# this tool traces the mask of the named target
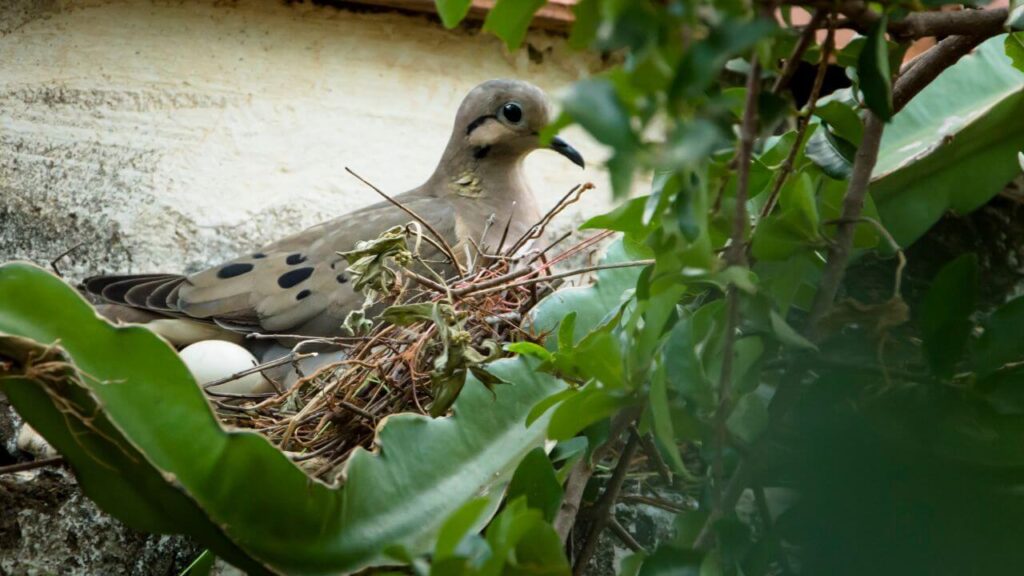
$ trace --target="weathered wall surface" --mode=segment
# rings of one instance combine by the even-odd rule
[[[343,171],[346,165],[394,194],[419,184],[431,172],[448,137],[455,110],[466,90],[492,77],[520,77],[556,93],[598,63],[568,51],[557,37],[531,32],[531,47],[509,55],[495,38],[472,31],[447,31],[423,17],[384,13],[354,13],[336,8],[253,0],[234,2],[147,2],[132,0],[13,0],[0,10],[0,260],[27,259],[44,264],[73,245],[86,243],[61,262],[61,269],[72,279],[99,272],[192,271],[378,198]],[[530,158],[527,166],[535,191],[550,204],[574,184],[587,179],[602,185],[584,209],[592,213],[602,208],[608,196],[604,173],[590,167],[585,173],[553,153],[539,151]],[[596,166],[602,150],[572,129],[564,135]]]

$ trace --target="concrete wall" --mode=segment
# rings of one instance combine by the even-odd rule
[[[27,259],[44,264],[68,248],[86,243],[60,263],[70,279],[101,272],[192,271],[378,198],[342,170],[346,165],[394,194],[419,184],[432,170],[449,135],[455,110],[465,92],[483,79],[519,76],[555,93],[599,65],[593,58],[570,52],[558,37],[535,31],[529,38],[530,47],[509,55],[496,38],[473,31],[448,31],[423,16],[361,12],[272,1],[147,2],[132,0],[2,0],[0,10],[0,260]],[[595,167],[582,172],[554,153],[540,151],[527,162],[535,192],[547,206],[576,183],[589,179],[600,185],[582,210],[591,214],[605,208],[609,194],[604,173]],[[603,151],[576,130],[564,134],[596,167]],[[579,209],[562,223],[580,220]]]

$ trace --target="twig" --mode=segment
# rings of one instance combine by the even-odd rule
[[[377,421],[377,417],[373,414],[349,402],[341,400],[343,401],[338,401],[338,405],[345,409],[358,415],[368,420],[372,423]]]
[[[245,370],[240,371],[231,375],[202,385],[202,389],[206,390],[236,380],[245,376],[283,365],[309,357],[314,357],[319,354],[315,352],[300,354],[292,353],[272,361],[261,364]]]
[[[377,187],[359,175],[349,168],[345,167],[346,171],[365,184],[384,198],[389,202],[409,215],[428,229],[431,233],[442,245],[445,253],[455,268],[459,276],[463,275],[463,270],[451,247],[443,236],[428,222],[417,214],[412,210],[385,193]]]
[[[661,455],[650,434],[646,434],[641,436],[642,447],[645,453],[654,464],[656,470],[661,478],[665,483],[670,485],[672,482],[672,474],[670,470]],[[633,425],[630,430],[635,434],[639,435],[639,431]]]
[[[917,12],[910,14],[903,19],[890,22],[887,29],[898,40],[928,37],[945,37],[963,35],[990,37],[1004,32],[1004,24],[1008,16],[1008,8],[999,8],[995,9]]]
[[[565,278],[596,271],[629,267],[648,266],[654,264],[654,259],[636,260],[635,261],[605,264],[586,267],[562,273],[554,274],[536,278],[527,279],[512,283],[498,286],[493,286],[485,289],[468,291],[461,294],[463,296],[472,294],[477,296],[533,284],[540,282],[555,280]]]
[[[662,499],[639,495],[624,495],[619,498],[623,502],[643,504],[651,506],[675,513],[694,512],[694,507],[689,507]]]
[[[50,266],[58,277],[63,277],[62,273],[57,266],[58,262],[76,250],[89,243],[89,241],[82,241],[65,250],[50,261]]]
[[[612,510],[626,477],[630,462],[639,444],[639,438],[635,433],[630,433],[630,437],[622,451],[615,469],[602,495],[594,507],[593,514],[593,521],[582,549],[576,560],[573,572],[574,576],[582,576],[585,572],[587,563],[596,549],[599,535],[607,525],[613,512]]]
[[[787,88],[798,67],[803,55],[813,40],[816,32],[828,12],[826,8],[819,8],[814,13],[811,19],[803,30],[799,39],[785,63],[783,68],[772,87],[771,92],[777,95]],[[823,55],[822,61],[826,60]]]
[[[822,50],[816,74],[805,112],[801,114],[795,141],[783,165],[776,175],[772,189],[767,200],[760,213],[761,218],[768,216],[775,207],[782,188],[794,169],[796,157],[802,148],[810,125],[810,121],[816,109],[817,102],[824,82],[825,74],[828,68],[828,59],[834,46],[834,20],[830,19],[830,24]]]
[[[895,40],[910,40],[929,37],[945,37],[959,35],[982,36],[990,37],[1004,32],[1004,25],[1009,13],[1008,8],[996,8],[992,9],[967,9],[955,11],[935,11],[911,13],[904,18],[890,21],[887,25],[887,30]],[[867,2],[860,0],[816,0],[809,2],[802,0],[783,0],[782,4],[797,5],[802,7],[833,8],[849,18],[841,23],[843,28],[852,28],[862,32],[871,28],[880,18],[879,14],[869,9]]]
[[[729,266],[745,265],[744,235],[748,219],[746,205],[748,197],[751,159],[758,118],[757,102],[760,85],[760,69],[758,57],[753,55],[746,85],[747,93],[737,152],[737,185],[734,216],[729,248],[724,256]],[[724,480],[724,453],[726,441],[726,423],[732,404],[730,385],[732,374],[732,358],[740,320],[739,307],[739,292],[734,284],[730,284],[726,294],[727,322],[722,353],[723,357],[718,386],[718,404],[715,414],[712,472],[712,498],[715,509],[720,509],[722,502],[721,486]]]
[[[818,325],[831,308],[843,277],[850,255],[856,223],[860,216],[870,182],[870,176],[876,162],[884,124],[876,115],[869,111],[861,144],[857,151],[849,185],[843,201],[843,208],[834,243],[830,247],[828,257],[819,287],[812,304],[811,310],[807,323],[807,331],[813,341],[818,336]]]
[[[574,466],[567,479],[563,499],[553,524],[562,542],[565,543],[576,521],[584,491],[594,471],[594,463],[599,461],[613,448],[619,437],[643,412],[643,406],[633,406],[622,411],[612,419],[608,437],[605,443],[594,450],[589,459],[585,457],[580,459]]]
[[[763,486],[758,485],[753,488],[755,500],[759,515],[762,520],[768,541],[776,550],[780,566],[784,574],[793,574],[793,570],[783,548],[782,543],[775,529],[770,509],[768,505]]]
[[[629,548],[634,552],[645,553],[646,551],[643,547],[621,524],[613,515],[608,518],[608,526],[615,535]]]
[[[0,466],[0,475],[8,474],[61,464],[65,462],[62,456],[53,457],[8,465],[4,466]]]
[[[893,88],[893,103],[895,111],[899,111],[917,94],[943,71],[971,51],[985,40],[988,36],[952,36],[944,39],[920,56],[908,70],[902,75]],[[980,12],[990,12],[986,10]]]

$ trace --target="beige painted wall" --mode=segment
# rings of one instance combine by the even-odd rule
[[[509,55],[496,38],[471,31],[447,31],[424,17],[348,11],[271,1],[207,2],[147,2],[132,0],[14,0],[0,11],[0,260],[19,258],[43,263],[80,241],[87,243],[61,263],[70,279],[101,272],[191,271],[377,199],[342,169],[347,165],[394,194],[419,184],[431,172],[448,137],[455,110],[465,92],[480,81],[495,77],[519,77],[556,93],[599,63],[568,51],[557,37],[532,32],[533,59],[526,48]],[[563,135],[581,150],[592,166],[583,172],[552,152],[538,151],[526,163],[534,189],[546,207],[578,181],[591,180],[598,184],[589,201],[563,219],[564,227],[606,207],[609,194],[604,173],[597,166],[603,150],[572,128]]]

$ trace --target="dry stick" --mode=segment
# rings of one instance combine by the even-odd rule
[[[624,482],[633,456],[639,444],[639,437],[631,432],[629,439],[622,451],[615,469],[601,497],[594,507],[594,519],[584,545],[576,561],[573,572],[574,576],[581,576],[585,573],[587,564],[597,547],[598,537],[608,523],[613,507]]]
[[[3,475],[17,472],[30,470],[49,466],[62,464],[66,460],[61,456],[47,458],[26,462],[8,465],[0,467],[0,475]]]
[[[661,455],[650,434],[641,435],[642,448],[645,453],[654,464],[656,470],[661,478],[665,483],[670,485],[672,482],[672,474],[670,470]],[[639,433],[635,426],[631,426],[631,432],[638,435]]]
[[[555,280],[596,271],[629,267],[648,266],[654,264],[656,260],[650,259],[590,266],[562,273],[554,274],[541,277],[528,279],[513,283],[479,290],[474,289],[461,294],[464,295],[472,294],[477,296],[533,284],[540,282]]]
[[[758,123],[757,105],[760,82],[760,67],[758,57],[754,54],[746,84],[747,94],[740,132],[737,156],[738,171],[735,210],[729,246],[725,258],[728,266],[744,265],[745,260],[744,234],[748,219],[746,208],[749,189],[749,174],[754,140]],[[732,404],[730,385],[732,369],[732,359],[739,322],[739,293],[735,285],[730,284],[727,290],[727,323],[722,355],[723,359],[718,386],[719,403],[715,415],[715,428],[712,467],[712,498],[714,510],[720,509],[722,501],[722,485],[724,481],[724,452],[726,441],[726,423]]]
[[[803,31],[797,43],[794,47],[781,72],[772,87],[771,92],[777,95],[787,88],[798,67],[803,55],[814,38],[817,30],[828,12],[825,8],[819,8],[815,12]]]
[[[834,44],[834,34],[835,30],[834,21],[830,19],[833,23],[829,26],[817,71],[805,112],[800,119],[796,139],[775,179],[773,187],[765,204],[760,214],[761,219],[768,216],[776,205],[781,189],[794,169],[796,157],[801,149],[810,125],[810,120],[816,109],[817,101],[821,91],[828,66],[828,59]]]
[[[317,356],[315,352],[300,354],[292,353],[286,356],[238,372],[231,375],[202,385],[204,390],[230,382],[251,374],[259,372],[306,358]]]
[[[377,187],[359,175],[349,168],[345,167],[346,171],[369,187],[389,202],[403,211],[427,228],[431,233],[441,244],[446,255],[455,267],[460,277],[464,273],[451,247],[446,240],[432,225],[406,206],[392,198]]]
[[[578,515],[583,494],[587,484],[594,471],[594,463],[599,462],[614,446],[619,437],[643,412],[643,406],[634,406],[619,413],[612,421],[606,442],[594,450],[590,458],[583,457],[575,464],[567,479],[563,499],[558,513],[553,523],[554,527],[562,542],[566,542]]]
[[[643,547],[621,524],[614,516],[608,517],[608,526],[615,535],[629,548],[634,552],[646,553],[646,551]]]
[[[640,495],[624,495],[619,498],[623,502],[637,503],[651,506],[675,513],[693,512],[697,508],[693,506],[688,506],[657,498]]]

